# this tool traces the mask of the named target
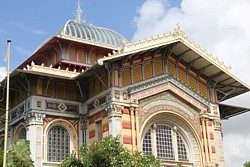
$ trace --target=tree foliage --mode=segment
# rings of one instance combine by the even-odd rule
[[[4,166],[3,165],[3,157],[4,151],[1,147],[0,150],[0,167]]]
[[[19,140],[16,144],[12,144],[9,149],[7,156],[7,166],[10,167],[34,167],[33,162],[30,156],[31,152],[30,151],[30,146],[29,141],[22,139],[23,140]]]
[[[244,167],[250,167],[250,161],[244,163]]]
[[[90,144],[90,150],[85,146],[81,147],[79,151],[80,153],[80,160],[77,159],[75,154],[73,154],[64,161],[61,165],[61,167],[77,167],[75,166],[82,167],[150,167],[155,166],[153,167],[158,167],[160,166],[160,162],[153,156],[145,156],[141,154],[143,153],[136,151],[131,153],[130,151],[123,147],[123,146],[118,138],[105,137],[102,141],[98,142],[94,142],[91,146]]]

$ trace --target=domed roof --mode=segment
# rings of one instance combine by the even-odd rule
[[[116,32],[105,28],[93,26],[94,25],[88,25],[84,23],[80,23],[76,21],[70,20],[65,24],[63,32],[66,36],[67,35],[78,38],[89,40],[94,42],[98,42],[102,44],[108,45],[121,47],[122,46],[124,42],[128,43],[127,39],[122,36]]]

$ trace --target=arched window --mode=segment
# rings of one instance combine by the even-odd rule
[[[20,132],[18,136],[18,139],[25,139],[26,141],[26,129],[24,127]]]
[[[50,162],[59,162],[63,160],[69,156],[70,154],[70,136],[68,132],[64,127],[60,126],[55,126],[49,130],[47,142],[47,160]]]
[[[146,132],[146,133],[143,138],[142,148],[142,152],[146,155],[150,155],[152,154],[156,156],[161,159],[171,160],[176,161],[188,161],[188,154],[187,149],[185,143],[181,134],[173,128],[169,126],[160,124],[162,125],[153,126],[155,127],[150,129]],[[154,152],[152,148],[156,148]]]

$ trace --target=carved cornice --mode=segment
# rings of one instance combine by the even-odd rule
[[[29,113],[24,115],[24,119],[26,123],[28,126],[31,125],[43,125],[43,121],[46,115],[46,114],[37,113],[31,112],[33,113]]]

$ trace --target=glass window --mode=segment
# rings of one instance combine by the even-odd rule
[[[18,138],[19,139],[25,139],[26,141],[26,129],[24,127],[20,132]]]
[[[47,145],[48,146],[47,151],[47,160],[51,162],[59,162],[63,160],[70,155],[70,136],[68,132],[64,127],[60,126],[56,126],[52,128],[51,128],[48,134],[48,138]]]
[[[185,145],[183,141],[183,140],[179,134],[177,134],[177,139],[178,153],[178,158],[181,160],[187,160],[187,153]]]
[[[187,149],[184,141],[182,137],[179,133],[174,131],[170,126],[162,125],[158,125],[155,130],[148,130],[143,139],[142,148],[142,152],[146,155],[153,155],[151,154],[157,155],[158,158],[172,160],[180,161],[184,160],[188,160]],[[152,151],[153,145],[154,143],[151,141],[156,141],[154,148],[156,148],[155,152]],[[173,136],[173,134],[176,134],[176,137]],[[175,151],[174,148],[178,148]],[[178,157],[178,159],[174,158]]]
[[[156,132],[157,151],[157,156],[161,158],[173,159],[174,158],[173,149],[172,137],[171,128],[163,125],[161,125],[157,127]]]
[[[152,151],[151,138],[151,133],[152,132],[148,131],[145,136],[143,140],[143,151],[144,155],[152,155]]]

